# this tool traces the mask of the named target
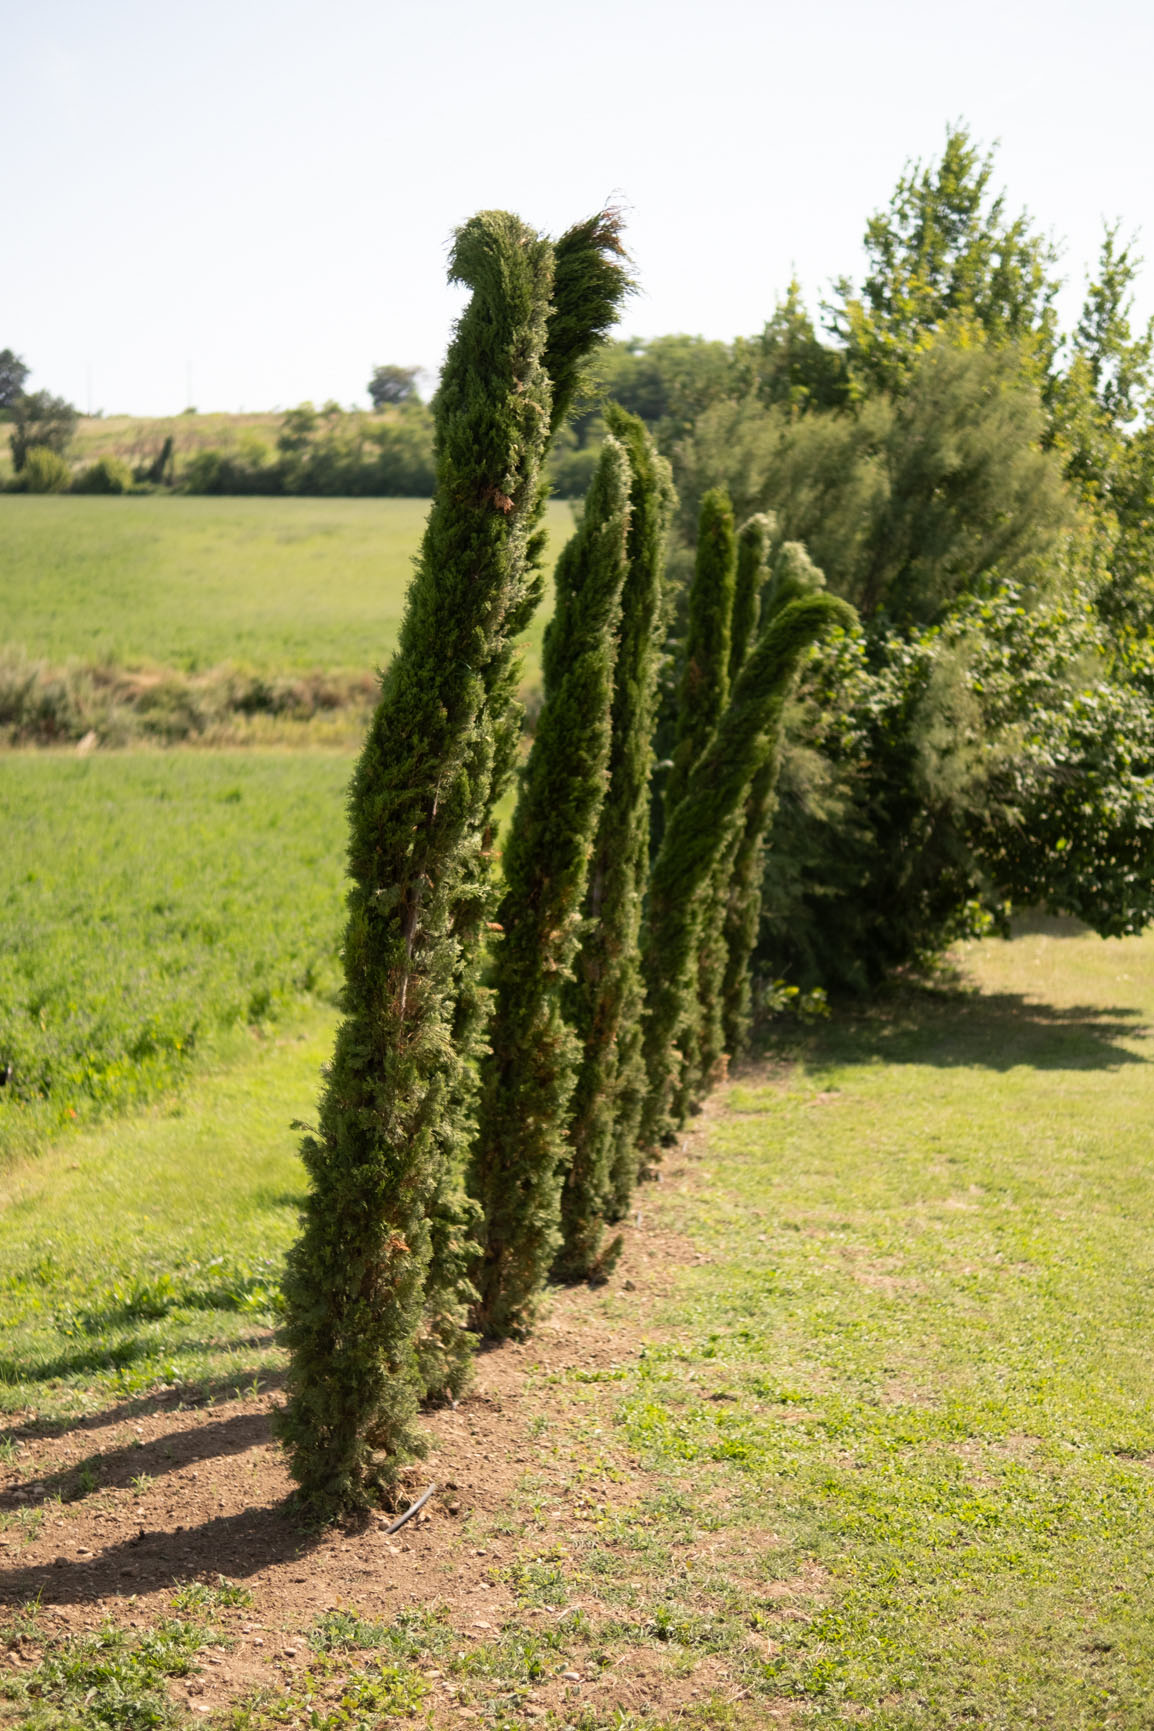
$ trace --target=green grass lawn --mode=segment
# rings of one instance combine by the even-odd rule
[[[0,1175],[0,1328],[0,1407],[62,1412],[92,1410],[95,1403],[166,1383],[192,1384],[228,1396],[282,1358],[271,1340],[253,1341],[253,1328],[275,1320],[281,1260],[295,1232],[303,1181],[292,1120],[313,1115],[321,1065],[330,1055],[336,1013],[317,1004],[227,1052],[227,1060],[150,1112],[71,1136],[57,1148]]]
[[[1109,945],[1045,921],[1013,942],[972,946],[961,957],[975,990],[918,994],[789,1040],[719,1097],[691,1154],[671,1153],[660,1185],[639,1194],[645,1224],[683,1232],[693,1254],[637,1353],[634,1298],[616,1282],[591,1302],[625,1343],[612,1372],[572,1372],[572,1392],[606,1382],[614,1435],[582,1430],[572,1407],[549,1423],[550,1371],[535,1377],[543,1411],[537,1460],[518,1505],[492,1517],[525,1551],[511,1576],[526,1607],[594,1596],[602,1609],[555,1626],[548,1665],[605,1663],[647,1641],[687,1674],[705,1664],[726,1686],[685,1725],[868,1724],[891,1731],[1046,1724],[1070,1731],[1154,1724],[1154,1190],[1148,1126],[1154,1116],[1154,936]],[[287,1119],[308,1111],[331,1025],[319,1010],[236,1068],[196,1080],[173,1107],[75,1139],[8,1176],[0,1219],[3,1403],[52,1417],[164,1379],[230,1389],[274,1368],[278,1351],[252,1322],[275,1314],[275,1273],[301,1180]],[[601,1449],[620,1479],[630,1455],[645,1464],[631,1501],[542,1551],[542,1474],[568,1474],[580,1486]],[[529,1651],[531,1630],[520,1625],[454,1664],[487,1724],[528,1727],[498,1680]],[[585,1727],[673,1725],[672,1719],[572,1719]],[[284,1699],[274,1723],[308,1722],[303,1702]]]
[[[103,755],[0,754],[0,1072],[12,1077],[0,1091],[0,1158],[33,1146],[65,1122],[90,1120],[149,1100],[210,1053],[229,1030],[272,1023],[304,998],[335,995],[343,914],[344,800],[352,762],[348,753],[202,752]]]
[[[370,668],[386,663],[395,644],[406,591],[428,506],[426,501],[398,499],[350,500],[162,497],[89,497],[0,495],[0,645],[20,646],[33,661],[160,665],[191,673],[224,663],[241,663],[263,671]],[[548,512],[552,559],[572,530],[572,512],[554,501]],[[539,663],[541,617],[527,636],[530,676]]]

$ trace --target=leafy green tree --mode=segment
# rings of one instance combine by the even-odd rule
[[[1106,228],[1096,271],[1089,279],[1083,308],[1072,338],[1070,364],[1055,385],[1048,440],[1063,462],[1067,477],[1090,512],[1095,554],[1101,575],[1098,608],[1117,627],[1145,632],[1154,621],[1154,499],[1149,412],[1154,386],[1154,319],[1141,331],[1133,326],[1134,287],[1141,261],[1131,244],[1122,244],[1118,224]]]
[[[572,982],[563,989],[563,1011],[579,1044],[580,1058],[573,1098],[562,1199],[563,1242],[554,1269],[560,1278],[574,1280],[606,1274],[620,1252],[620,1239],[603,1248],[604,1221],[623,1217],[637,1176],[637,1134],[645,1088],[641,1033],[644,1004],[639,947],[642,899],[648,875],[649,802],[658,654],[660,646],[665,539],[674,502],[669,470],[639,418],[612,404],[605,409],[606,425],[627,451],[631,476],[627,560],[618,651],[615,660],[607,789],[590,861],[581,939]]]
[[[467,1294],[455,1280],[465,1257],[445,1223],[464,1155],[470,1049],[453,1038],[477,936],[463,912],[475,901],[476,856],[492,799],[495,740],[504,725],[512,654],[508,642],[540,588],[542,468],[555,401],[547,365],[551,312],[567,326],[556,365],[563,380],[583,352],[571,305],[559,305],[556,250],[510,214],[489,211],[472,219],[456,235],[450,273],[473,290],[446,363],[437,405],[437,488],[394,657],[353,779],[343,1017],[320,1105],[318,1126],[301,1143],[310,1182],[302,1236],[288,1258],[285,1286],[290,1396],[279,1426],[304,1502],[322,1518],[359,1505],[396,1483],[397,1472],[423,1447],[413,1420],[436,1359],[461,1378],[465,1360],[457,1344]],[[424,1352],[422,1335],[437,1331],[435,1349]]]
[[[1106,935],[1138,930],[1154,911],[1154,743],[1151,681],[1144,647],[1135,643],[1123,662],[1086,596],[1029,606],[1011,589],[964,599],[936,626],[913,633],[882,632],[829,644],[807,667],[790,720],[764,881],[759,963],[772,978],[783,974],[799,985],[865,992],[896,971],[926,965],[955,939],[1003,922],[1010,901],[1075,914]]]
[[[64,399],[45,391],[17,395],[9,405],[13,429],[9,440],[16,474],[22,471],[30,451],[35,448],[48,450],[62,457],[73,438],[79,412]]]
[[[804,305],[800,283],[795,279],[758,337],[740,340],[735,346],[733,397],[738,400],[752,395],[762,406],[785,408],[793,418],[811,410],[844,407],[850,402],[852,393],[846,352],[821,340]]]
[[[416,382],[420,369],[390,364],[376,366],[373,370],[367,389],[374,409],[379,410],[411,400],[416,396]]]
[[[580,528],[560,554],[555,572],[556,610],[546,634],[543,654],[544,700],[504,854],[506,890],[497,916],[502,935],[496,946],[491,981],[495,1000],[482,1072],[479,1123],[469,1183],[482,1208],[475,1319],[481,1333],[499,1338],[527,1332],[559,1238],[559,1203],[568,1110],[580,1059],[580,1043],[562,1014],[562,991],[576,954],[590,856],[604,799],[611,737],[611,703],[621,591],[625,576],[630,472],[624,448],[613,438],[606,439]]]
[[[654,1151],[677,1126],[670,1106],[681,1061],[677,1041],[689,1019],[696,988],[695,964],[702,892],[715,869],[731,821],[742,808],[780,714],[800,659],[815,641],[837,626],[848,628],[855,616],[843,601],[813,593],[791,601],[768,619],[744,666],[712,736],[693,765],[683,798],[672,808],[650,878],[644,960],[648,1012],[644,1040],[648,1090],[641,1120],[640,1139],[642,1150]]]
[[[603,390],[622,407],[642,419],[661,445],[669,446],[692,431],[698,417],[708,406],[730,394],[733,382],[732,352],[726,343],[678,333],[644,341],[637,338],[608,345],[598,360],[597,376]]]
[[[17,400],[22,394],[30,369],[9,347],[0,352],[0,413],[12,408]]]
[[[908,165],[886,210],[872,216],[866,230],[867,275],[859,295],[847,278],[838,283],[839,302],[827,309],[833,331],[846,350],[849,367],[867,389],[900,387],[924,339],[947,326],[976,326],[993,345],[1011,341],[1030,361],[1039,382],[1051,375],[1057,344],[1055,301],[1061,282],[1056,276],[1057,254],[1053,244],[1034,232],[1028,212],[1010,217],[1004,192],[993,193],[994,153],[982,154],[965,126],[948,127],[944,150],[938,163]]]
[[[1077,519],[1063,479],[1061,455],[1041,448],[1048,424],[1040,392],[1014,345],[965,340],[949,329],[927,339],[910,362],[905,388],[898,396],[878,395],[853,411],[814,412],[799,418],[751,400],[720,405],[703,416],[691,447],[682,448],[676,473],[684,517],[709,486],[727,485],[739,514],[772,509],[785,539],[804,541],[833,591],[851,601],[865,617],[884,614],[911,626],[930,621],[965,592],[978,591],[997,575],[1040,594],[1052,583]]]

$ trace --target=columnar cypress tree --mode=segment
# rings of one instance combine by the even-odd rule
[[[279,1426],[304,1501],[321,1517],[365,1502],[423,1448],[413,1420],[428,1379],[418,1356],[431,1252],[430,1210],[444,1203],[461,1159],[467,1051],[452,1040],[468,978],[469,910],[479,903],[477,861],[493,786],[509,666],[508,638],[538,587],[543,459],[554,397],[544,362],[555,260],[552,246],[505,212],[472,218],[456,235],[450,275],[474,290],[447,360],[437,401],[437,486],[394,660],[389,668],[350,791],[349,916],[346,930],[344,1014],[320,1104],[318,1128],[301,1143],[310,1182],[303,1233],[287,1260],[285,1333],[292,1353],[288,1404]],[[443,1252],[454,1275],[459,1258],[446,1231]]]
[[[452,1038],[460,1063],[443,1115],[456,1124],[455,1150],[469,1150],[476,1131],[478,1067],[491,995],[478,976],[480,936],[495,904],[490,866],[494,845],[493,808],[508,786],[520,741],[523,707],[516,696],[522,659],[517,639],[537,607],[542,591],[540,514],[548,484],[542,475],[537,502],[537,526],[529,541],[521,599],[511,610],[488,678],[484,710],[476,734],[476,761],[469,774],[481,793],[474,810],[453,920],[459,951]],[[554,278],[543,359],[552,387],[548,434],[553,437],[571,409],[586,358],[614,324],[629,285],[618,215],[609,209],[573,226],[554,245]],[[430,1206],[432,1246],[425,1286],[425,1317],[418,1345],[422,1386],[425,1394],[458,1393],[467,1374],[474,1337],[463,1328],[477,1295],[471,1281],[480,1209],[465,1189],[465,1158],[455,1157],[443,1165],[438,1191]]]
[[[724,1031],[724,990],[729,951],[726,933],[732,879],[743,830],[743,813],[740,809],[733,814],[701,908],[697,961],[697,1003],[686,1038],[686,1059],[677,1098],[678,1115],[696,1106],[721,1076],[727,1054],[733,1055]],[[767,561],[773,524],[768,515],[756,514],[741,527],[737,539],[737,565],[728,675],[731,688],[739,675],[757,630],[763,585],[768,575]]]
[[[648,1013],[644,1044],[649,1087],[641,1124],[641,1148],[654,1151],[674,1127],[670,1106],[679,1061],[676,1043],[696,988],[695,966],[701,894],[713,872],[731,819],[740,809],[765,752],[766,739],[776,725],[797,664],[809,645],[836,624],[849,625],[855,616],[847,604],[822,594],[792,600],[765,623],[715,732],[691,770],[684,797],[671,812],[650,880],[644,963]]]
[[[704,494],[699,514],[695,569],[688,596],[688,616],[682,673],[678,693],[677,734],[665,790],[662,835],[685,792],[692,766],[711,736],[728,701],[737,554],[732,507],[725,489],[715,488]],[[681,1063],[675,1094],[675,1117],[683,1118],[697,1089],[700,1068],[698,1000],[696,994],[686,1002],[686,1021],[679,1032]]]
[[[556,609],[546,634],[543,653],[544,701],[504,854],[506,887],[497,918],[503,934],[496,945],[491,980],[495,1002],[489,1029],[490,1052],[482,1063],[479,1126],[470,1169],[470,1188],[482,1206],[475,1320],[483,1333],[495,1338],[526,1331],[556,1247],[567,1113],[580,1057],[579,1043],[562,1016],[561,995],[578,943],[589,859],[605,794],[610,742],[614,659],[624,577],[630,477],[624,447],[607,436],[577,535],[563,549],[555,571]]]
[[[750,517],[739,529],[737,539],[737,560],[728,670],[730,688],[734,685],[756,636],[761,615],[762,591],[769,574],[767,562],[776,523],[772,513],[759,513]]]
[[[772,730],[762,762],[754,776],[745,802],[739,839],[733,856],[725,918],[725,969],[721,995],[724,1047],[734,1058],[742,1054],[748,1041],[752,996],[750,965],[760,927],[765,836],[774,805],[781,751],[781,727]],[[762,600],[762,614],[766,621],[792,600],[824,588],[824,577],[799,543],[786,543],[775,553],[771,582]]]
[[[562,1279],[585,1279],[610,1267],[619,1246],[601,1250],[605,1218],[620,1218],[627,1207],[637,1169],[636,1137],[646,1082],[640,1047],[643,1000],[639,946],[642,898],[648,873],[649,795],[661,612],[665,538],[674,503],[670,473],[639,418],[610,403],[604,412],[607,427],[626,449],[631,472],[630,511],[618,652],[615,661],[608,785],[590,862],[581,941],[571,983],[563,989],[563,1011],[575,1034],[581,1053],[568,1134],[567,1165],[561,1197],[563,1242],[554,1269]]]
[[[725,489],[716,487],[703,496],[699,515],[695,570],[689,593],[688,623],[679,693],[677,734],[665,795],[665,824],[686,791],[691,768],[715,729],[728,699],[732,623],[736,578],[736,545],[732,507]]]

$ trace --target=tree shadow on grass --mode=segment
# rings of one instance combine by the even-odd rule
[[[1020,1066],[1043,1070],[1115,1070],[1151,1062],[1151,1056],[1131,1049],[1136,1042],[1149,1042],[1152,1031],[1135,1007],[1090,1005],[1057,1006],[1036,1001],[1023,994],[950,992],[908,987],[865,1009],[837,1007],[830,1023],[814,1033],[805,1054],[811,1067],[820,1068],[881,1062],[946,1067],[970,1067],[1005,1072]]]

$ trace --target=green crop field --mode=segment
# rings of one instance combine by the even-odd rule
[[[229,662],[271,672],[370,668],[386,663],[395,643],[412,564],[428,507],[425,501],[398,499],[231,499],[151,496],[110,498],[0,495],[0,646],[19,646],[32,660],[166,666],[188,673]],[[548,509],[552,559],[573,527],[570,508],[555,501]],[[544,619],[540,615],[527,637],[530,667],[536,666]]]
[[[11,1065],[12,1078],[0,1093],[0,1154],[35,1144],[48,1129],[146,1101],[205,1056],[227,1030],[268,1023],[301,998],[335,992],[342,909],[344,794],[352,762],[347,754],[204,753],[101,755],[85,759],[43,754],[0,755],[0,1075]]]

